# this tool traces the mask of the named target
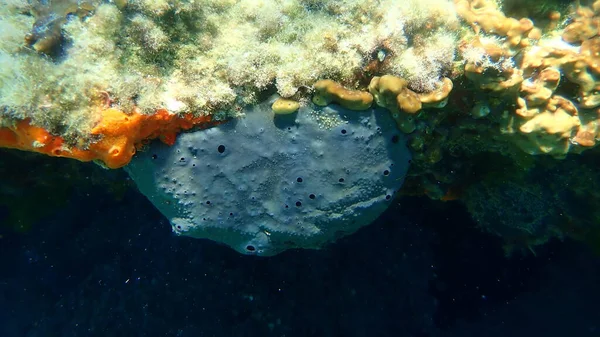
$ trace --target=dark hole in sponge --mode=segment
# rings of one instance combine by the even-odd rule
[[[300,177],[298,177],[297,180],[298,183],[300,183],[304,180]]]
[[[299,207],[303,204],[299,201],[297,201],[296,204],[297,207]]]
[[[388,170],[386,170],[382,173],[386,176],[388,176],[390,173],[390,171]]]
[[[314,199],[317,197],[313,194],[310,194],[309,197],[310,199]]]
[[[341,183],[343,183],[345,181],[344,178],[339,178],[339,180],[337,180]]]
[[[342,134],[346,134],[347,132],[347,130],[343,129],[341,131]]]
[[[219,145],[217,149],[219,153],[224,153],[225,151],[225,146],[223,145]]]
[[[246,248],[246,250],[250,252],[253,252],[257,249],[252,245],[247,245]]]

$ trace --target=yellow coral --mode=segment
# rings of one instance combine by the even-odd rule
[[[508,43],[478,36],[462,42],[461,47],[465,56],[465,75],[481,89],[493,91],[515,105],[514,113],[503,116],[502,130],[509,135],[508,139],[514,142],[530,154],[545,153],[562,156],[572,151],[580,151],[595,144],[600,135],[597,127],[600,117],[597,111],[589,111],[600,107],[600,37],[596,37],[599,19],[600,1],[596,1],[591,8],[579,7],[575,13],[574,20],[562,33],[563,42],[553,38],[541,40],[537,45],[529,46],[538,39],[536,28],[523,19],[506,18],[491,0],[456,0],[458,10],[464,20],[472,24],[477,34],[480,28],[487,33],[506,39]],[[560,90],[562,74],[565,78],[579,90]],[[481,58],[472,57],[472,50],[479,50],[482,54]],[[515,57],[519,53],[522,61],[517,62]],[[568,43],[581,43],[580,48]],[[521,25],[519,33],[517,22]]]
[[[531,19],[523,18],[519,20],[506,17],[499,9],[496,1],[490,0],[455,0],[456,10],[463,19],[472,25],[477,33],[480,28],[487,33],[500,35],[506,37],[507,43],[511,46],[519,46],[524,47],[530,45],[532,40],[538,40],[541,36],[541,30],[535,27]]]
[[[407,81],[398,77],[390,75],[385,75],[380,77],[374,77],[371,81],[368,88],[375,99],[377,105],[388,109],[396,122],[398,129],[405,133],[412,133],[415,129],[414,117],[410,115],[420,109],[421,105],[417,97],[417,104],[411,94],[406,94],[410,89],[407,88]],[[409,110],[405,112],[401,111],[402,108]]]
[[[368,88],[375,100],[376,104],[389,110],[396,122],[399,129],[405,133],[412,133],[415,129],[414,114],[421,110],[424,105],[435,107],[443,106],[445,101],[453,87],[452,81],[448,78],[443,78],[434,91],[423,93],[416,93],[408,88],[408,82],[402,78],[390,75],[384,75],[380,77],[374,77],[371,81]]]
[[[438,85],[433,91],[425,93],[421,93],[418,95],[420,102],[427,106],[438,106],[446,101],[449,95],[453,88],[453,83],[451,79],[444,77]]]
[[[331,80],[320,80],[315,83],[313,87],[315,91],[312,101],[317,105],[321,106],[325,106],[333,102],[351,110],[365,110],[369,108],[373,101],[373,96],[367,92],[356,90],[348,90],[338,83]]]
[[[271,107],[273,112],[276,114],[282,115],[289,114],[296,112],[300,107],[300,106],[299,102],[289,99],[282,98],[278,98],[272,105]]]

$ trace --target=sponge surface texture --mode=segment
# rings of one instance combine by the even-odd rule
[[[244,254],[273,255],[293,248],[319,248],[374,221],[393,201],[393,195],[401,187],[410,162],[410,156],[402,134],[396,129],[394,121],[386,110],[372,109],[360,112],[347,110],[337,106],[318,108],[313,106],[303,107],[297,112],[289,115],[274,115],[267,101],[247,111],[245,117],[208,129],[181,134],[173,147],[155,141],[133,159],[127,170],[142,192],[169,220],[175,233],[198,238],[205,238],[221,242]]]

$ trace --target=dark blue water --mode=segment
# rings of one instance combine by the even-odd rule
[[[136,191],[122,171],[105,171],[93,165],[5,151],[0,153],[0,201],[0,336],[245,336],[383,337],[388,336],[600,336],[600,259],[579,242],[553,241],[536,249],[536,254],[516,254],[506,258],[499,238],[480,231],[460,204],[455,202],[439,203],[423,198],[401,198],[375,223],[320,251],[290,251],[271,258],[244,256],[214,242],[173,236],[169,225],[147,200]],[[29,229],[14,230],[10,210],[20,204],[22,219],[30,218]]]

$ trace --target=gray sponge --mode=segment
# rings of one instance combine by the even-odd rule
[[[138,153],[126,169],[141,191],[170,221],[175,233],[200,238],[206,238],[224,243],[245,254],[273,255],[291,248],[317,248],[374,221],[392,201],[394,192],[400,188],[409,165],[410,156],[403,139],[388,111],[376,109],[359,112],[332,106],[323,108],[304,107],[292,115],[274,116],[267,101],[248,110],[245,117],[212,128],[181,134],[172,147],[156,142],[152,143],[146,151]]]

